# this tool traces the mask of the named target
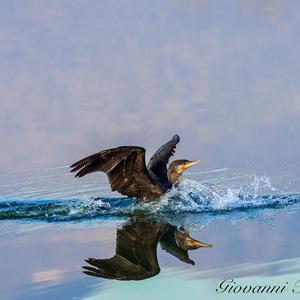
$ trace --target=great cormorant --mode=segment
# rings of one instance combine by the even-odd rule
[[[88,275],[109,279],[126,280],[140,280],[152,277],[159,273],[160,269],[157,257],[157,248],[159,242],[161,245],[162,249],[184,262],[190,264],[195,265],[194,261],[189,258],[188,251],[204,247],[212,247],[212,245],[195,240],[189,236],[188,232],[181,228],[179,229],[173,225],[164,223],[149,221],[138,221],[124,226],[117,230],[116,249],[114,257],[106,259],[100,259],[90,258],[86,260],[89,266],[83,266],[84,272]]]
[[[174,185],[178,184],[181,178],[182,172],[191,166],[201,162],[201,160],[190,161],[188,160],[175,160],[167,167],[170,157],[174,154],[176,146],[180,139],[178,135],[174,135],[172,139],[160,147],[151,158],[147,166],[145,162],[145,148],[137,146],[123,146],[102,151],[84,158],[78,161],[71,166],[71,172],[77,171],[76,177],[80,177],[96,171],[100,171],[105,172],[108,177],[112,191],[117,191],[123,195],[131,197],[135,197],[139,200],[146,201],[157,199],[165,193]]]

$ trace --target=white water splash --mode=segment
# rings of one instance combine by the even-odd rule
[[[267,204],[270,200],[270,193],[277,190],[272,186],[270,178],[266,176],[259,177],[253,176],[249,185],[245,187],[235,188],[229,188],[225,190],[215,185],[200,183],[196,181],[187,179],[183,180],[176,188],[174,188],[163,197],[160,202],[160,209],[165,210],[172,211],[176,213],[189,212],[196,212],[224,210],[230,210],[238,208],[255,207]],[[269,198],[260,196],[264,193],[269,195]]]

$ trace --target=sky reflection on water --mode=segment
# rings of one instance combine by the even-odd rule
[[[165,284],[177,281],[182,288],[195,287],[188,292],[193,296],[196,291],[214,294],[217,282],[227,276],[238,278],[246,277],[246,281],[253,276],[257,279],[266,276],[263,280],[270,281],[272,276],[276,276],[272,280],[279,281],[288,275],[299,274],[299,248],[300,242],[297,233],[300,228],[298,214],[288,214],[281,212],[275,218],[273,224],[259,223],[255,220],[241,221],[236,225],[227,220],[216,222],[212,225],[191,233],[192,238],[212,243],[214,248],[190,251],[190,258],[195,261],[195,266],[183,263],[173,256],[158,247],[158,261],[162,270],[155,278],[137,282],[125,283],[90,277],[82,273],[82,266],[85,265],[84,259],[91,257],[102,258],[108,258],[113,256],[115,252],[115,229],[102,227],[86,228],[76,228],[61,231],[45,229],[40,229],[20,238],[8,237],[0,240],[1,262],[3,269],[1,280],[1,292],[8,299],[50,299],[57,297],[65,297],[65,299],[80,298],[97,293],[104,297],[109,296],[118,298],[119,293],[123,292],[125,299],[138,294],[141,290],[160,286],[163,293],[167,291]],[[21,269],[17,274],[10,275],[12,269]],[[211,283],[208,287],[202,287],[206,279]]]

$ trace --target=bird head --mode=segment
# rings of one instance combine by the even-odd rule
[[[209,244],[198,241],[190,237],[188,233],[184,230],[184,229],[180,228],[175,232],[175,239],[179,247],[183,249],[184,250],[190,250],[197,249],[203,247],[212,247],[212,244]]]
[[[170,165],[169,169],[173,170],[172,171],[180,174],[185,170],[194,165],[202,162],[202,160],[188,161],[190,160],[174,160]]]

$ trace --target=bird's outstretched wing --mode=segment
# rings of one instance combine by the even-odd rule
[[[106,259],[95,259],[91,258],[85,261],[91,265],[89,266],[83,266],[87,275],[110,279],[125,280],[140,280],[154,276],[160,272],[156,254],[158,241],[160,237],[161,233],[160,225],[155,223],[137,222],[123,227],[122,229],[117,231],[116,253],[112,258]]]
[[[136,197],[142,200],[147,200],[160,197],[163,192],[162,187],[151,178],[145,163],[145,148],[134,146],[124,146],[102,151],[84,158],[73,164],[71,172],[77,171],[76,177],[80,177],[96,171],[101,171],[107,174],[111,187],[112,191],[117,191],[122,194],[131,197]]]
[[[169,161],[169,159],[175,152],[176,146],[180,140],[179,136],[178,135],[174,135],[171,140],[161,146],[154,154],[151,158],[147,166],[148,170],[163,181],[164,182],[168,182],[167,173],[167,165]]]

